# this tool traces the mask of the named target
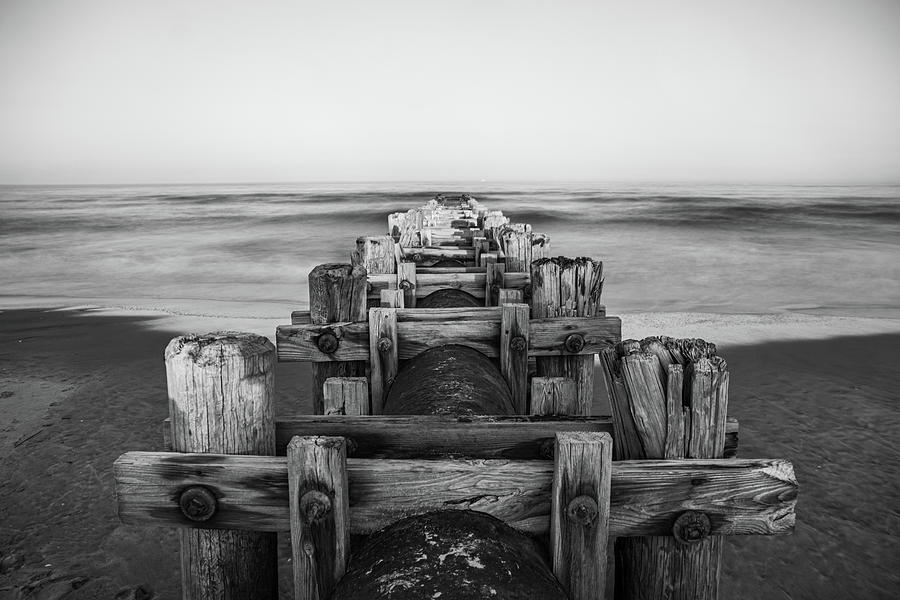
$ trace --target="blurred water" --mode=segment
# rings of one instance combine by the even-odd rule
[[[0,306],[80,304],[149,306],[194,314],[284,316],[285,305],[300,309],[306,305],[306,277],[311,267],[324,262],[347,262],[357,235],[385,233],[387,213],[416,207],[437,193],[469,192],[484,204],[550,235],[555,255],[586,255],[605,261],[604,302],[611,312],[661,311],[666,312],[768,313],[792,310],[861,316],[900,316],[900,186],[725,186],[474,184],[296,184],[153,186],[0,187]]]

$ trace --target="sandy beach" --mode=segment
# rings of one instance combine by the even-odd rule
[[[115,316],[33,309],[0,312],[0,403],[4,416],[0,436],[0,599],[179,598],[178,543],[174,530],[123,526],[116,517],[112,464],[116,457],[128,450],[160,450],[161,424],[167,413],[163,348],[178,331],[166,331],[150,316]],[[894,563],[900,551],[900,517],[893,505],[900,492],[900,452],[893,433],[900,427],[900,412],[896,400],[900,374],[896,367],[900,334],[724,346],[723,351],[732,373],[730,411],[740,422],[740,457],[784,457],[793,461],[801,487],[796,533],[786,537],[730,537],[722,576],[723,598],[894,598],[900,584]],[[304,367],[281,363],[277,375],[278,414],[307,410],[308,382]]]

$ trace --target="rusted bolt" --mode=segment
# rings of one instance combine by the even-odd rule
[[[308,523],[313,523],[325,517],[331,509],[331,501],[328,495],[318,490],[312,490],[303,494],[299,501],[301,514]]]
[[[492,283],[491,288],[492,293],[497,294],[498,294],[501,288],[502,287],[498,284],[493,284]]]
[[[317,340],[317,346],[320,351],[326,354],[332,354],[337,351],[340,343],[338,338],[332,330],[327,330],[320,334]]]
[[[590,526],[596,519],[599,513],[599,509],[596,501],[591,496],[581,495],[571,500],[566,509],[567,518],[571,521],[586,526]]]
[[[510,342],[510,346],[513,351],[520,353],[526,349],[527,343],[523,336],[514,336]]]
[[[582,351],[585,345],[584,337],[579,333],[574,333],[567,336],[564,343],[565,349],[569,352],[574,353],[578,353]]]
[[[179,505],[182,512],[187,518],[193,521],[200,522],[207,521],[215,514],[217,507],[217,501],[215,496],[209,488],[197,485],[189,487],[183,490],[179,498]]]
[[[698,543],[710,535],[711,531],[711,523],[709,517],[704,513],[697,511],[686,511],[681,513],[674,523],[672,529],[673,535],[678,542],[684,544],[694,544]]]
[[[532,284],[526,284],[523,289],[523,295],[524,299],[528,299],[532,298],[533,292],[533,288]]]
[[[424,259],[423,258],[422,254],[418,253],[417,253],[415,254],[414,254],[412,258],[413,258],[414,262],[418,263],[422,261]]]
[[[387,352],[391,350],[393,345],[392,340],[386,337],[380,337],[377,342],[377,347],[380,352]]]
[[[409,280],[404,279],[399,282],[398,287],[399,289],[404,290],[408,290],[412,289],[413,285],[412,284]]]

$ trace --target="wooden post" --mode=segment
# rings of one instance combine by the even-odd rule
[[[542,233],[534,233],[532,237],[532,242],[531,261],[537,260],[541,258],[550,258],[551,254],[551,246],[549,236]],[[528,268],[525,269],[527,272]]]
[[[604,351],[602,363],[607,381],[612,383],[611,403],[615,436],[621,449],[617,454],[625,459],[721,458],[723,454],[728,388],[728,373],[725,361],[716,355],[715,346],[699,340],[679,340],[648,338],[639,343],[633,340],[625,341],[616,348]],[[708,537],[702,534],[705,514],[687,510],[673,524],[672,536],[659,536],[619,539],[616,543],[616,597],[626,600],[665,597],[675,600],[699,599],[710,600],[717,599],[722,558],[723,536]]]
[[[406,219],[407,213],[392,213],[388,215],[388,235],[390,235],[395,242],[399,242],[400,239],[406,227]]]
[[[371,404],[372,414],[382,414],[385,396],[397,374],[399,366],[398,357],[397,315],[396,309],[383,308],[369,310],[370,373],[371,397]]]
[[[404,308],[405,303],[404,300],[404,290],[396,289],[384,289],[380,291],[380,308]]]
[[[602,289],[602,264],[589,258],[570,259],[563,257],[540,259],[531,262],[531,283],[532,287],[531,316],[536,319],[564,316],[596,316],[604,311],[599,299]],[[580,356],[538,357],[536,362],[538,376],[571,378],[576,382],[577,392],[573,415],[590,415],[593,401],[594,373],[594,355]]]
[[[326,264],[315,267],[309,275],[310,320],[314,324],[320,325],[343,322],[365,322],[367,318],[366,308],[367,290],[367,273],[364,267],[341,264]],[[366,375],[366,361],[348,361],[346,362],[323,362],[313,363],[312,370],[314,379],[313,392],[313,414],[322,414],[324,410],[323,388],[325,380],[331,377],[357,377]],[[319,340],[320,346],[326,348],[341,344],[336,331],[334,334],[321,336]]]
[[[482,251],[479,256],[479,263],[475,266],[485,267],[489,264],[493,263],[497,263],[499,259],[498,253],[494,251]]]
[[[486,237],[480,236],[478,237],[473,237],[472,244],[475,249],[474,260],[474,266],[480,266],[480,258],[482,253],[490,250],[490,242]]]
[[[501,246],[506,256],[506,267],[508,272],[527,272],[532,261],[532,233],[529,225],[515,224],[504,227],[500,233],[500,238]]]
[[[252,334],[225,332],[174,338],[165,349],[165,356],[173,450],[179,452],[265,455],[275,455],[274,384],[275,348],[266,338]],[[217,529],[181,529],[182,590],[184,599],[263,599],[277,597],[277,543],[275,534]],[[192,520],[203,521],[215,516],[216,491],[201,485],[183,489],[178,500],[186,517]]]
[[[398,281],[398,289],[403,290],[403,306],[406,308],[416,308],[416,262],[399,262],[397,275]]]
[[[357,416],[370,414],[368,387],[368,380],[364,377],[333,377],[326,380],[324,386],[324,415],[338,415]]]
[[[562,432],[556,434],[551,505],[551,551],[554,574],[566,590],[571,600],[604,600],[607,574],[607,551],[609,535],[610,495],[612,463],[612,440],[608,433],[578,432]]]
[[[561,377],[533,377],[531,381],[531,407],[530,414],[539,416],[554,415],[570,415],[575,414],[576,398],[576,385],[574,380]]]
[[[499,295],[500,291],[503,287],[504,281],[505,265],[502,263],[493,262],[486,265],[485,304],[487,307],[499,305]]]
[[[502,307],[501,326],[500,362],[501,372],[508,383],[516,410],[516,414],[527,414],[528,376],[529,316],[529,308],[527,304],[509,304]]]
[[[346,440],[341,437],[294,437],[288,446],[287,454],[292,556],[294,579],[294,599],[299,600],[328,600],[337,583],[345,573],[348,564],[350,547],[349,522],[349,500],[346,459]],[[277,598],[277,592],[269,597]]]
[[[351,264],[356,265],[361,265],[367,270],[368,274],[391,274],[396,273],[395,242],[389,234],[384,236],[369,236],[359,237],[356,242],[357,246],[356,250],[351,253]]]
[[[498,294],[498,305],[502,306],[506,304],[520,304],[524,302],[524,295],[523,290],[519,289],[501,288]]]

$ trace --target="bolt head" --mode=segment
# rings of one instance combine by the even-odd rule
[[[399,282],[398,287],[399,289],[404,290],[409,290],[413,287],[411,282],[405,279]]]
[[[589,496],[581,495],[571,500],[567,506],[566,511],[567,518],[572,522],[587,526],[592,525],[599,515],[599,508],[595,499]]]
[[[317,346],[319,350],[326,354],[333,354],[339,347],[340,342],[335,333],[330,330],[328,330],[319,335],[317,342]]]
[[[299,502],[300,506],[300,512],[308,523],[312,523],[322,519],[331,511],[331,500],[327,494],[317,490],[311,490],[302,495]]]
[[[189,520],[197,522],[203,522],[212,518],[216,511],[217,507],[217,501],[215,496],[209,488],[197,485],[189,487],[182,491],[179,498],[179,505],[182,512]]]
[[[567,336],[564,343],[565,349],[569,352],[574,353],[578,353],[582,351],[585,345],[584,337],[579,333],[574,333]]]
[[[673,525],[672,531],[673,535],[678,542],[684,544],[697,544],[711,534],[711,523],[709,518],[705,513],[698,511],[685,511],[678,517]]]
[[[380,352],[388,352],[392,349],[393,345],[392,340],[386,337],[381,337],[377,342],[377,347]]]
[[[514,336],[510,342],[510,346],[512,350],[518,353],[524,352],[528,344],[523,336]]]

